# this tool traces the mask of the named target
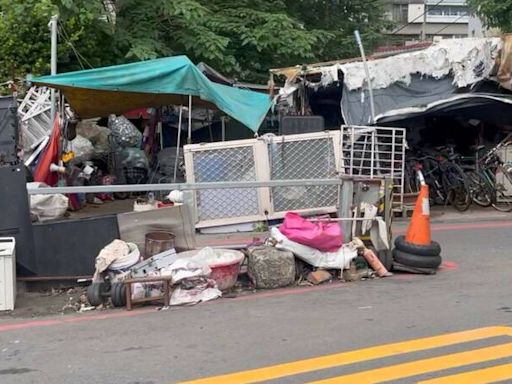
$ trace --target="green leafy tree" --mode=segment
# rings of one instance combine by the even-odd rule
[[[64,71],[76,70],[92,66],[98,66],[110,61],[113,56],[111,52],[113,48],[109,42],[113,36],[111,26],[106,18],[107,13],[102,2],[85,0],[26,0],[20,1],[0,0],[0,79],[10,79],[15,74],[22,77],[28,73],[39,74],[47,73],[50,68],[50,32],[48,24],[52,15],[59,14],[59,24],[58,71]]]
[[[59,13],[59,72],[186,53],[195,62],[204,61],[226,74],[247,80],[264,81],[268,78],[268,68],[348,57],[358,54],[353,35],[354,28],[361,30],[367,49],[377,43],[385,26],[379,0],[110,0],[0,0],[0,79],[12,77],[13,67],[18,75],[48,73],[50,63],[50,33],[47,26],[52,14]]]
[[[498,28],[505,32],[512,32],[512,0],[467,0],[468,5],[481,17],[487,27]]]
[[[2,81],[11,78],[14,74],[39,73],[46,71],[49,66],[50,55],[49,50],[49,34],[47,25],[51,16],[56,10],[51,0],[29,0],[21,2],[15,2],[8,0],[0,0],[0,72]]]
[[[116,34],[120,43],[127,51],[127,58],[147,59],[170,54],[187,54],[195,61],[205,61],[225,72],[246,78],[255,73],[265,74],[270,66],[278,64],[289,64],[306,59],[314,59],[316,48],[334,36],[328,32],[314,28],[308,29],[298,20],[289,16],[285,2],[278,0],[155,0],[149,3],[143,0],[119,0],[115,2],[116,12]]]

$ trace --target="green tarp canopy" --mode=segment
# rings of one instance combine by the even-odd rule
[[[90,118],[125,113],[136,108],[147,107],[156,107],[168,105],[188,105],[188,96],[192,95],[194,106],[204,106],[218,109],[240,122],[256,133],[271,106],[271,101],[268,94],[230,87],[212,82],[185,56],[170,57],[121,65],[33,78],[32,83],[42,86],[47,86],[61,90],[73,109],[80,118]]]

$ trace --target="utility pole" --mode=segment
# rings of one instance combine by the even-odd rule
[[[355,29],[354,33],[357,45],[358,45],[363,63],[364,68],[367,82],[370,101],[371,120],[371,124],[375,124],[375,106],[374,101],[372,84],[368,65],[361,37],[359,31]]]
[[[51,33],[51,75],[57,74],[57,45],[58,23],[58,15],[52,16],[50,21],[49,26]],[[56,98],[55,89],[51,88],[51,122],[52,126],[55,119],[56,113]]]
[[[426,39],[426,29],[427,19],[428,9],[427,0],[425,0],[423,1],[424,5],[423,20],[422,25],[421,37],[421,41],[425,41]]]

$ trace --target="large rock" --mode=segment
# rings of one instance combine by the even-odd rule
[[[256,287],[262,289],[269,289],[282,287],[290,285],[295,282],[295,276],[296,272],[294,254],[288,251],[279,250],[270,246],[262,246],[249,249],[248,264],[248,272]]]

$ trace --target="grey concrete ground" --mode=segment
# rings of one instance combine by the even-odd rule
[[[397,275],[392,278],[334,285],[311,290],[281,290],[240,299],[224,299],[199,306],[161,311],[146,308],[138,312],[110,312],[114,317],[101,318],[98,314],[31,320],[0,319],[0,384],[49,383],[169,383],[265,366],[387,343],[494,325],[512,326],[512,289],[510,283],[512,271],[512,223],[501,221],[437,226],[434,236],[442,245],[444,259],[454,263],[434,276]],[[300,383],[384,364],[394,364],[404,359],[388,358],[378,362],[369,362],[352,367],[326,370],[270,381],[274,383]],[[488,345],[500,341],[494,339],[441,349],[444,354]],[[432,352],[419,352],[406,357],[412,359],[428,357]],[[504,358],[499,363],[512,361]]]

